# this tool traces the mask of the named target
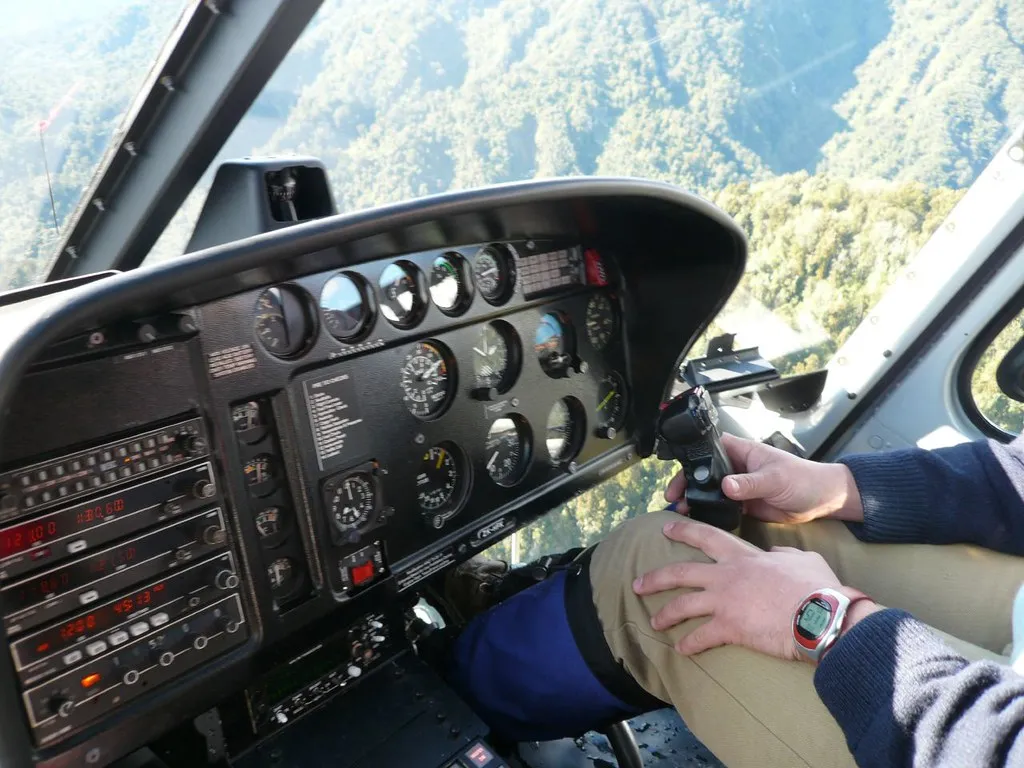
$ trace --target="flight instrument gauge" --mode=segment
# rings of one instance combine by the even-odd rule
[[[365,525],[370,519],[376,507],[376,496],[373,478],[366,472],[354,472],[337,481],[329,481],[327,488],[327,495],[330,517],[337,529],[342,532]]]
[[[569,396],[555,402],[550,411],[547,419],[545,443],[552,463],[560,464],[570,461],[578,452],[582,442],[585,416],[582,406],[576,398]]]
[[[534,350],[542,369],[550,376],[557,378],[564,377],[573,364],[575,351],[572,328],[568,320],[558,313],[547,313],[542,317],[535,333]]]
[[[254,522],[261,541],[265,546],[272,547],[280,543],[288,532],[290,520],[287,513],[283,508],[276,506],[271,506],[260,511],[256,514]]]
[[[422,512],[426,515],[432,517],[434,527],[440,528],[447,519],[457,512],[465,482],[463,475],[463,462],[461,454],[453,444],[445,442],[432,447],[423,454],[416,480],[417,500]]]
[[[263,454],[253,458],[246,463],[243,469],[245,480],[250,492],[257,496],[266,496],[276,488],[277,468],[273,457]]]
[[[297,288],[290,286],[276,286],[262,291],[257,299],[255,311],[254,326],[255,333],[266,350],[277,357],[284,358],[296,356],[306,348],[312,339],[315,329],[312,313],[305,295]]]
[[[613,438],[624,422],[626,413],[625,392],[625,384],[621,376],[617,372],[612,372],[604,377],[599,384],[598,389],[596,409],[597,415],[597,436],[607,439]]]
[[[380,275],[378,286],[382,296],[380,311],[391,323],[401,328],[408,328],[419,322],[426,308],[426,304],[421,287],[421,273],[415,265],[405,260],[389,264]]]
[[[530,433],[528,424],[523,417],[514,414],[496,420],[492,423],[485,442],[486,469],[492,480],[499,485],[510,487],[520,481],[529,463],[530,455]]]
[[[500,393],[504,393],[512,387],[518,374],[520,358],[520,351],[518,337],[512,326],[503,321],[495,321],[481,327],[472,350],[476,386],[483,391],[493,389]]]
[[[468,306],[470,299],[470,293],[467,288],[465,261],[461,255],[456,252],[447,252],[435,258],[432,264],[429,281],[429,290],[431,298],[436,306],[443,312],[450,315],[456,315],[462,312]]]
[[[286,557],[281,557],[272,561],[267,567],[267,573],[273,593],[279,598],[289,597],[298,586],[298,572],[293,561]]]
[[[323,317],[324,326],[333,337],[343,342],[358,338],[366,329],[374,316],[363,277],[353,273],[340,273],[331,277],[323,286],[320,296],[320,307]]]
[[[451,356],[447,349],[437,341],[424,341],[416,344],[407,355],[401,369],[400,378],[404,402],[411,413],[421,419],[426,419],[439,415],[446,405],[454,389],[454,373],[450,365]]]
[[[506,246],[496,244],[484,246],[473,259],[472,268],[473,279],[480,294],[489,304],[496,305],[504,303],[511,295],[514,288],[516,276],[514,258]]]
[[[606,347],[615,331],[616,319],[613,304],[607,295],[602,293],[593,295],[588,302],[585,318],[585,325],[588,339],[595,350],[600,351]]]
[[[233,406],[231,410],[232,421],[235,432],[242,441],[248,444],[259,442],[266,435],[267,427],[260,403],[256,401],[249,401]]]

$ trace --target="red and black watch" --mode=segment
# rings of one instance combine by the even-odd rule
[[[793,625],[794,640],[799,651],[814,663],[818,663],[823,656],[837,640],[843,628],[849,607],[858,601],[870,599],[867,595],[856,590],[846,589],[846,594],[830,588],[823,588],[810,593],[799,605],[794,616]]]

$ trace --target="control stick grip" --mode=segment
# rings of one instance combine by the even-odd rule
[[[721,483],[725,476],[734,471],[721,441],[717,410],[703,386],[697,386],[677,396],[663,406],[657,421],[658,457],[664,460],[679,460],[686,478],[685,498],[692,518],[726,530],[733,530],[739,526],[742,512],[742,503],[728,498],[721,490]]]

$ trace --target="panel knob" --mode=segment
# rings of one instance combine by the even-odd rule
[[[218,572],[215,577],[214,583],[217,588],[223,590],[236,589],[240,582],[239,577],[234,572],[225,569]]]
[[[216,487],[214,482],[208,479],[199,479],[193,486],[191,491],[194,498],[199,499],[208,499],[213,497],[216,492]]]
[[[223,544],[226,540],[226,530],[220,526],[215,524],[206,527],[203,532],[202,537],[203,542],[209,545],[218,545]]]

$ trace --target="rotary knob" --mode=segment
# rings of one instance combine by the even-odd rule
[[[183,452],[194,456],[207,453],[208,448],[208,444],[206,440],[203,436],[194,434],[187,432],[183,432],[177,435],[176,440],[177,444]]]
[[[216,488],[215,484],[212,480],[203,478],[195,482],[192,489],[192,495],[197,499],[202,500],[212,498],[216,492]]]
[[[209,545],[219,545],[224,543],[227,537],[226,530],[219,525],[214,524],[206,527],[203,532],[202,537],[203,542]]]
[[[237,588],[240,582],[238,575],[229,570],[225,569],[218,572],[215,577],[214,583],[217,588],[223,590],[227,590]]]

